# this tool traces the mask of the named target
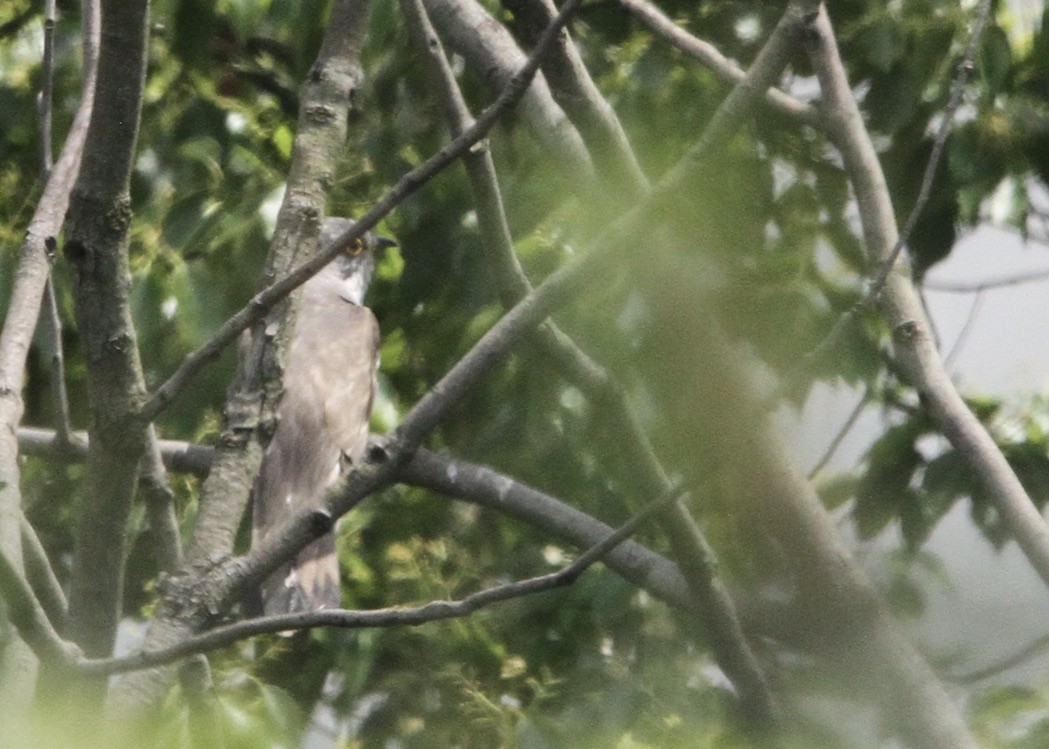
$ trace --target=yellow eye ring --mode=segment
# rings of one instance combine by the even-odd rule
[[[364,244],[362,238],[355,238],[351,244],[347,247],[346,252],[352,256],[356,256],[360,254],[364,248]]]

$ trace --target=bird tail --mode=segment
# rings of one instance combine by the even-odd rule
[[[341,603],[341,592],[338,561],[335,552],[334,534],[328,533],[312,543],[299,553],[292,562],[281,567],[262,584],[261,593],[264,615],[304,612],[339,608]]]

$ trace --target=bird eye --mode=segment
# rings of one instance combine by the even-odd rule
[[[356,256],[360,254],[364,248],[364,244],[362,238],[357,238],[347,247],[346,252],[352,256]]]

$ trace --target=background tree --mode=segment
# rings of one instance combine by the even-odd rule
[[[973,523],[998,547],[1015,540],[1034,571],[1049,583],[1049,537],[1041,513],[1049,487],[1049,454],[1036,398],[1019,411],[957,392],[920,299],[926,273],[996,201],[1004,224],[1035,234],[1049,151],[1045,81],[1049,29],[1016,22],[1017,4],[753,2],[710,3],[517,0],[338,0],[304,3],[84,0],[83,5],[15,2],[0,19],[3,243],[0,360],[0,699],[14,743],[82,739],[210,746],[348,742],[352,745],[587,746],[874,745],[891,738],[916,747],[1039,746],[1047,739],[1046,692],[1037,685],[953,693],[908,637],[899,619],[920,613],[921,590],[912,583],[931,530],[958,501],[970,503]],[[316,246],[320,217],[345,214],[400,241],[379,268],[370,299],[383,327],[382,362],[369,459],[273,540],[250,550],[244,510],[274,418],[294,289],[346,245]],[[775,408],[802,404],[817,382],[861,388],[864,407],[886,409],[885,428],[853,470],[804,476],[769,418]],[[252,587],[338,518],[345,610],[252,620],[240,604]],[[870,581],[829,511],[842,507],[859,540],[900,529],[902,573],[884,585]],[[65,145],[52,165],[52,128]]]

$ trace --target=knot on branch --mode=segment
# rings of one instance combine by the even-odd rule
[[[923,336],[923,331],[921,326],[917,320],[907,320],[895,326],[892,332],[893,340],[899,344],[911,344]]]
[[[325,126],[337,121],[339,115],[333,107],[323,104],[317,104],[308,106],[304,108],[304,116],[305,120],[319,126]]]
[[[309,518],[311,527],[311,532],[315,537],[319,537],[329,532],[334,528],[335,522],[333,517],[329,511],[325,508],[318,508],[310,512]]]

